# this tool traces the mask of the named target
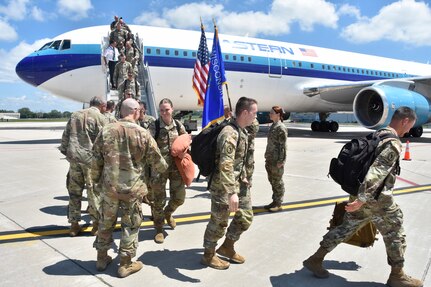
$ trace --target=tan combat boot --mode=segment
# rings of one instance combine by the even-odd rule
[[[120,266],[118,270],[118,275],[121,279],[122,278],[126,277],[141,270],[143,266],[143,263],[139,261],[131,262],[131,256],[121,256],[120,259]]]
[[[72,222],[71,225],[69,232],[69,234],[71,237],[75,237],[76,236],[81,232],[81,228],[79,224],[77,223],[79,222]]]
[[[405,274],[402,268],[403,267],[392,267],[392,269],[391,273],[387,282],[387,285],[391,287],[421,287],[423,286],[423,282],[419,280]]]
[[[329,272],[325,269],[324,269],[322,265],[324,257],[329,253],[323,248],[321,246],[317,251],[317,252],[307,259],[307,260],[303,261],[303,266],[313,273],[315,277],[322,278],[328,278],[329,276]]]
[[[165,218],[168,225],[173,229],[175,229],[176,225],[176,221],[175,220],[172,216],[172,213],[165,213]]]
[[[154,238],[154,241],[159,244],[162,244],[164,242],[164,238],[163,229],[162,227],[156,227],[156,234]]]
[[[210,249],[206,247],[203,256],[201,260],[201,264],[220,270],[228,269],[230,265],[230,263],[219,258],[215,253],[215,248]]]
[[[99,222],[98,221],[94,221],[92,227],[91,234],[92,236],[96,236],[98,233]]]
[[[106,269],[108,265],[112,262],[112,257],[108,256],[107,251],[108,250],[99,250],[97,254],[97,258],[96,267],[98,271],[102,271]]]
[[[269,204],[264,206],[264,209],[269,210],[271,208],[275,207],[276,205],[276,204],[274,201]]]
[[[217,250],[218,254],[228,258],[233,262],[239,264],[241,264],[245,262],[245,258],[237,253],[234,249],[234,243],[236,242],[228,238],[226,238],[223,244]]]

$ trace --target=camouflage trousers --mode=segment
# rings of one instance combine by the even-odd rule
[[[99,216],[98,211],[100,204],[100,193],[98,189],[93,186],[91,179],[90,173],[90,169],[86,165],[78,163],[70,163],[70,167],[67,176],[66,185],[68,190],[69,196],[68,215],[68,219],[69,223],[75,222],[79,222],[81,219],[81,209],[83,193],[85,186],[87,190],[87,197],[90,217],[93,222],[97,221]]]
[[[284,170],[284,166],[280,168],[276,167],[276,163],[269,162],[265,162],[265,166],[270,184],[271,184],[273,193],[272,197],[273,201],[274,202],[280,205],[283,201],[285,190],[283,179]]]
[[[178,170],[175,165],[175,168],[171,167],[165,172],[156,177],[151,177],[151,188],[150,199],[153,203],[152,210],[154,222],[154,226],[157,228],[161,228],[164,224],[165,214],[171,214],[180,206],[184,203],[185,199],[185,185]],[[168,203],[166,206],[166,183],[169,178],[169,190],[170,198]]]
[[[229,208],[228,193],[221,194],[218,192],[210,190],[211,196],[211,217],[206,229],[204,236],[204,242],[203,246],[210,249],[215,248],[219,239],[225,235],[225,230],[228,225],[229,213],[230,215]],[[246,184],[240,184],[239,203],[239,208],[235,214],[227,230],[226,237],[234,241],[238,241],[242,233],[250,228],[253,218],[253,213],[251,200],[250,189]]]
[[[128,201],[123,201],[103,194],[101,202],[99,228],[97,237],[93,245],[98,251],[104,251],[111,248],[113,241],[112,235],[117,221],[118,214],[121,214],[121,236],[119,250],[120,257],[128,256],[135,257],[138,244],[138,235],[140,226],[142,222],[142,209],[141,204],[142,200],[142,196],[139,196]]]
[[[404,255],[406,247],[405,233],[403,227],[403,213],[397,204],[393,201],[393,197],[381,194],[377,203],[373,203],[364,205],[358,211],[350,213],[346,212],[342,224],[333,229],[324,235],[320,245],[329,252],[333,250],[338,244],[348,239],[360,228],[371,220],[382,235],[386,248],[387,258],[388,264],[394,267],[403,267],[404,263]],[[353,201],[353,196],[350,201]]]

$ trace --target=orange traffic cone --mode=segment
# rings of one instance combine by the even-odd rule
[[[409,141],[406,142],[406,147],[405,154],[403,160],[409,160],[409,161],[411,160],[410,155]]]

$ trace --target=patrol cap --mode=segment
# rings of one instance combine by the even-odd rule
[[[135,110],[139,110],[140,108],[140,107],[139,103],[135,100],[131,98],[128,98],[123,101],[121,105],[121,110],[120,110],[122,118],[132,114]]]

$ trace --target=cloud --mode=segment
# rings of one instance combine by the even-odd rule
[[[8,5],[6,6],[0,6],[0,14],[4,14],[4,15],[7,19],[18,20],[22,20],[26,18],[27,12],[27,5],[29,2],[29,0],[9,0]]]
[[[431,31],[429,27],[431,26],[431,8],[424,2],[417,2],[413,0],[402,0],[383,7],[376,16],[369,18],[364,17],[356,23],[350,25],[344,28],[341,35],[349,41],[357,43],[367,43],[375,41],[384,40],[407,43],[416,46],[431,46]]]
[[[31,14],[32,18],[36,20],[36,21],[40,21],[40,22],[44,21],[45,17],[44,12],[39,8],[35,6],[33,8],[32,6]]]
[[[0,19],[0,32],[1,30],[0,37],[0,41],[15,41],[18,37],[18,35],[15,29],[7,22]]]
[[[156,26],[182,28],[186,29],[199,27],[199,17],[202,17],[204,24],[208,27],[212,27],[212,19],[215,18],[222,32],[229,34],[254,36],[259,35],[277,35],[289,33],[291,24],[298,23],[302,31],[312,31],[316,25],[320,25],[332,28],[337,28],[338,16],[336,12],[335,5],[324,0],[274,0],[268,12],[253,11],[235,12],[227,11],[222,4],[209,4],[197,2],[185,4],[171,9],[164,9],[162,13],[147,11],[143,13],[138,17],[134,19],[134,23]]]
[[[356,20],[361,20],[362,18],[360,10],[356,7],[349,4],[343,4],[338,10],[338,15],[340,16],[345,15],[352,16],[356,18]]]
[[[15,72],[15,68],[18,62],[23,58],[29,54],[40,48],[44,44],[50,41],[50,39],[42,39],[35,41],[32,45],[25,42],[20,43],[9,51],[6,51],[0,48],[0,57],[2,60],[2,65],[0,65],[0,82],[7,83],[22,81],[18,77]]]
[[[90,0],[58,0],[57,4],[59,8],[60,13],[66,16],[71,18],[73,20],[79,20],[85,18],[87,18],[89,10],[91,10],[93,7]]]

